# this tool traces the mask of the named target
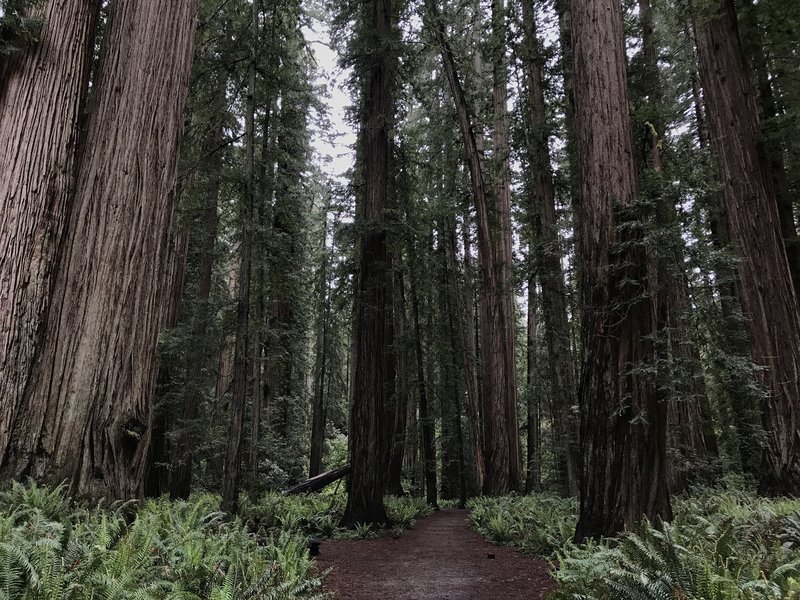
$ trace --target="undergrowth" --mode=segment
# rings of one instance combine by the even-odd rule
[[[554,573],[558,588],[550,598],[559,600],[800,600],[800,499],[765,499],[740,489],[698,491],[692,497],[674,500],[674,521],[656,527],[647,522],[617,539],[575,545],[571,539],[578,509],[577,502],[544,495],[526,497],[480,498],[470,502],[470,523],[474,529],[497,544],[513,546],[526,552],[551,559],[557,568]]]
[[[72,501],[63,485],[54,489],[28,484],[13,483],[10,489],[0,494],[0,600],[283,600],[296,598],[319,599],[330,597],[322,593],[322,575],[315,571],[308,550],[308,538],[344,536],[337,523],[344,507],[344,495],[314,495],[295,497],[267,494],[254,503],[243,498],[241,517],[233,520],[220,511],[219,498],[212,495],[195,495],[188,501],[151,500],[144,503],[115,503],[89,507]],[[396,528],[407,527],[429,511],[425,503],[414,499],[387,499],[387,508]],[[349,535],[374,536],[377,532],[363,526]]]
[[[398,535],[405,529],[412,528],[417,519],[427,516],[433,511],[423,498],[386,496],[385,505],[390,523],[388,527],[380,529],[364,524],[351,529],[340,528],[339,524],[344,513],[346,498],[345,493],[324,493],[316,495],[286,496],[276,493],[267,493],[254,502],[244,498],[241,503],[241,513],[255,532],[268,533],[279,530],[287,530],[296,531],[315,538],[356,539],[377,537],[384,534]]]

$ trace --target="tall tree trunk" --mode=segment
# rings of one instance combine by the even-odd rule
[[[514,316],[507,311],[512,303],[506,296],[510,291],[510,281],[504,281],[503,276],[511,266],[506,257],[500,257],[508,249],[501,247],[493,231],[490,215],[494,213],[489,205],[483,170],[465,94],[458,76],[454,54],[447,39],[444,25],[435,2],[427,0],[426,10],[432,32],[440,51],[444,70],[455,105],[459,128],[463,138],[478,226],[478,246],[482,285],[480,296],[480,329],[482,368],[482,393],[486,473],[483,492],[499,496],[521,486],[521,467],[519,461],[519,441],[516,418],[515,357],[508,352],[513,348]],[[509,404],[514,399],[513,411]]]
[[[457,286],[455,264],[455,222],[447,217],[444,222],[442,239],[444,259],[445,286],[444,307],[446,317],[447,333],[446,339],[449,345],[450,360],[448,365],[449,373],[452,383],[449,387],[449,391],[452,414],[452,434],[456,438],[452,441],[456,450],[454,474],[457,478],[457,487],[459,506],[464,507],[467,499],[467,491],[465,449],[464,437],[462,427],[462,410],[461,406],[462,390],[459,384],[457,363],[459,362],[460,341],[456,332],[458,315],[457,306],[458,291]]]
[[[389,494],[400,496],[404,494],[402,482],[404,457],[407,453],[406,448],[414,448],[408,441],[409,402],[411,374],[407,359],[408,354],[407,348],[405,289],[402,265],[398,255],[395,271],[394,305],[393,309],[395,338],[396,384],[393,407],[394,421],[387,490]]]
[[[493,138],[494,146],[493,150],[495,187],[496,234],[495,267],[497,271],[499,300],[502,305],[505,321],[503,329],[498,333],[503,349],[503,383],[502,396],[495,405],[495,410],[505,410],[504,421],[506,427],[497,429],[498,439],[505,447],[502,452],[508,452],[508,480],[506,489],[505,472],[498,483],[487,488],[491,492],[496,486],[499,493],[522,490],[522,468],[517,409],[516,368],[516,340],[511,213],[511,182],[508,114],[507,106],[508,92],[506,50],[506,14],[504,0],[492,0],[492,30],[494,47],[493,64],[493,111],[494,119]]]
[[[390,134],[394,106],[392,98],[392,6],[390,0],[372,0],[368,6],[370,23],[369,52],[367,62],[362,136],[364,152],[364,194],[363,213],[359,215],[362,225],[360,263],[357,296],[357,317],[355,325],[356,355],[353,392],[349,422],[349,452],[351,469],[346,506],[343,521],[347,526],[359,523],[384,523],[387,519],[383,502],[388,464],[387,413],[394,387],[391,256],[387,242],[386,215],[388,189]]]
[[[538,329],[536,284],[532,274],[527,280],[527,346],[526,385],[527,407],[527,463],[525,492],[530,493],[541,490],[541,444],[540,399],[537,389],[537,347]]]
[[[267,249],[272,227],[272,203],[275,179],[276,127],[271,124],[272,117],[277,116],[278,106],[274,96],[272,101],[267,103],[261,123],[261,157],[258,163],[257,188],[258,234],[254,239],[254,250],[257,262],[255,271],[256,283],[256,300],[254,304],[253,367],[250,449],[248,461],[251,480],[257,485],[259,479],[259,442],[262,436],[261,429],[266,398],[264,380],[267,347],[265,343],[267,326],[267,290],[268,264]],[[273,30],[270,34],[270,43],[274,43],[274,28],[276,17],[274,10],[271,16]],[[278,69],[273,58],[271,69]]]
[[[309,472],[309,477],[314,477],[321,472],[326,423],[325,398],[325,384],[327,364],[327,355],[328,283],[328,257],[327,242],[328,230],[327,207],[324,207],[322,235],[321,258],[317,288],[318,311],[316,329],[316,346],[314,374],[314,388],[312,406],[312,421]]]
[[[779,136],[781,124],[777,122],[779,115],[777,100],[773,91],[764,44],[764,36],[757,18],[758,7],[750,0],[743,0],[743,6],[741,24],[741,38],[744,50],[755,76],[758,108],[764,133],[763,140],[778,211],[778,217],[796,297],[800,297],[800,243],[794,217],[794,198],[789,185],[784,157],[784,153]]]
[[[523,2],[523,27],[525,35],[525,76],[530,123],[528,134],[529,155],[533,172],[531,216],[536,247],[534,251],[537,272],[542,286],[542,311],[553,395],[553,433],[556,438],[557,461],[564,492],[574,496],[578,494],[578,473],[573,434],[575,429],[570,414],[577,401],[577,388],[573,372],[566,298],[566,288],[561,263],[563,255],[559,238],[554,184],[549,146],[549,131],[543,81],[543,60],[532,6]]]
[[[581,249],[582,241],[579,234],[580,225],[577,217],[580,213],[581,192],[582,188],[580,168],[578,163],[575,121],[575,89],[573,59],[573,48],[570,11],[570,0],[555,0],[555,7],[558,17],[559,30],[560,62],[560,67],[563,83],[565,99],[564,108],[564,121],[568,174],[569,195],[572,206],[575,255],[579,258],[582,254]],[[575,266],[576,278],[579,284],[581,279],[580,273],[581,262],[579,259]]]
[[[437,277],[436,294],[438,302],[438,331],[434,331],[436,353],[438,360],[440,379],[438,391],[441,421],[440,447],[441,465],[441,497],[446,500],[452,500],[460,497],[461,470],[460,423],[457,419],[457,408],[460,389],[460,380],[456,375],[457,346],[453,325],[450,299],[452,284],[452,276],[448,264],[446,247],[448,238],[446,218],[438,222],[438,244],[435,251]]]
[[[411,290],[412,311],[414,326],[416,367],[419,408],[419,421],[422,431],[421,440],[422,460],[424,464],[424,475],[427,503],[433,506],[438,506],[438,495],[435,440],[434,431],[434,419],[429,409],[422,345],[422,330],[420,325],[419,308],[419,301],[415,277],[413,272],[410,280]]]
[[[224,141],[224,121],[218,118],[202,146],[204,179],[200,191],[204,204],[198,216],[199,233],[192,243],[196,246],[199,262],[193,312],[191,319],[191,333],[186,354],[186,379],[182,394],[183,404],[179,431],[172,450],[173,463],[170,485],[170,498],[188,498],[191,488],[194,449],[198,432],[193,428],[205,384],[204,369],[208,367],[207,334],[213,315],[210,304],[218,224],[218,206],[222,165],[221,147]],[[219,89],[216,95],[217,108],[221,111],[225,104],[227,77],[220,77]]]
[[[469,213],[465,211],[462,227],[462,239],[464,255],[464,288],[463,292],[464,304],[462,314],[462,320],[459,329],[463,334],[464,364],[465,376],[467,383],[467,414],[470,426],[470,434],[472,439],[477,491],[482,489],[485,476],[484,441],[482,433],[480,409],[481,404],[479,378],[477,364],[477,345],[476,318],[474,302],[474,291],[472,275],[472,265],[470,224]]]
[[[652,303],[648,296],[646,255],[641,245],[641,232],[625,226],[626,212],[632,212],[637,193],[636,171],[633,156],[621,7],[617,0],[573,0],[571,13],[575,82],[576,129],[582,178],[580,224],[582,235],[582,290],[585,307],[582,336],[584,352],[579,398],[581,410],[581,444],[584,461],[581,483],[581,505],[575,540],[613,535],[647,517],[653,520],[671,517],[667,480],[666,443],[666,405],[659,400],[654,386],[635,370],[653,362],[652,334],[655,327]]]
[[[13,475],[24,474],[33,459],[46,409],[46,399],[31,406],[25,403],[24,392],[29,382],[45,328],[57,267],[59,252],[66,228],[74,190],[78,148],[81,135],[99,1],[49,1],[37,11],[45,22],[38,43],[11,59],[0,74],[0,138],[7,141],[0,145],[0,236],[4,247],[0,255],[0,444],[0,470]]]
[[[179,146],[192,57],[196,1],[184,0],[167,6],[155,0],[117,0],[107,38],[106,53],[100,70],[74,197],[73,208],[50,313],[46,341],[37,363],[35,380],[28,386],[26,422],[22,428],[35,451],[16,472],[69,478],[74,494],[96,497],[127,498],[141,495],[150,444],[152,398],[156,367],[156,341],[162,324],[161,307],[168,293],[169,235]]]
[[[242,461],[241,451],[248,378],[248,364],[250,325],[251,265],[253,235],[255,194],[255,173],[254,169],[255,151],[256,72],[258,56],[259,22],[258,2],[252,2],[250,58],[248,72],[248,87],[245,112],[245,162],[244,166],[245,194],[241,216],[240,258],[236,309],[236,334],[234,352],[232,394],[229,410],[229,425],[224,467],[222,498],[222,509],[231,513],[237,513]]]
[[[743,307],[747,315],[753,360],[764,369],[761,374],[767,393],[763,413],[767,441],[760,488],[766,493],[800,494],[800,379],[797,374],[800,367],[800,315],[784,247],[768,161],[763,145],[752,85],[749,78],[738,32],[734,0],[719,0],[715,14],[700,28],[697,38],[701,77],[706,98],[712,144],[715,151],[727,217],[735,249],[741,259],[739,269],[742,285]]]

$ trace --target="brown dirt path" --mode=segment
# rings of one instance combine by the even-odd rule
[[[513,549],[493,546],[468,528],[466,510],[441,510],[416,524],[415,528],[396,539],[385,537],[372,540],[352,540],[326,541],[322,543],[317,566],[322,570],[334,568],[326,579],[325,590],[334,593],[337,600],[541,600],[554,588],[546,561],[524,556]]]

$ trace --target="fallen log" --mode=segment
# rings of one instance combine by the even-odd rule
[[[294,495],[307,492],[318,492],[328,485],[348,475],[350,468],[349,464],[345,466],[320,474],[305,481],[295,485],[283,491],[283,495]]]

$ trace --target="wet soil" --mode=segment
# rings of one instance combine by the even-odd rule
[[[333,569],[326,579],[325,591],[334,592],[336,600],[543,600],[554,587],[549,562],[525,556],[512,549],[495,546],[468,529],[466,510],[449,509],[440,511],[425,519],[418,521],[415,527],[398,538],[384,537],[372,540],[352,540],[326,541],[322,543],[317,565],[320,570]]]

